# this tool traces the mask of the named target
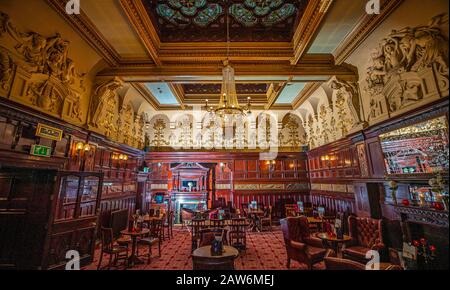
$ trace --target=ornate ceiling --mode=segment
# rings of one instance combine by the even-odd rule
[[[353,68],[342,64],[343,56],[348,55],[365,34],[359,31],[369,30],[381,20],[373,21],[370,16],[359,17],[366,0],[358,0],[356,4],[349,5],[349,1],[317,0],[141,0],[101,0],[91,1],[81,6],[81,15],[68,15],[65,11],[66,0],[44,0],[53,8],[85,39],[105,61],[105,65],[97,75],[102,78],[119,77],[123,82],[132,84],[155,110],[172,109],[186,109],[195,104],[203,104],[205,99],[209,99],[212,105],[219,97],[222,63],[228,57],[236,72],[238,99],[245,101],[249,95],[252,99],[252,106],[263,109],[287,109],[298,108],[314,91],[320,84],[335,76],[342,80],[355,81],[358,77]],[[228,55],[226,40],[226,17],[230,20],[231,43]],[[388,11],[392,10],[401,0],[387,1]],[[355,30],[354,35],[345,42],[346,35]],[[380,14],[374,18],[384,19]],[[344,19],[338,18],[346,12]],[[358,21],[348,20],[358,17]]]
[[[182,86],[184,91],[186,95],[219,95],[221,91],[221,84],[184,84]],[[236,86],[236,92],[239,94],[247,95],[262,94],[266,94],[269,87],[269,85],[265,83],[259,84],[260,83],[249,84],[238,83]]]
[[[230,40],[237,42],[251,42],[255,41],[270,42],[290,42],[308,3],[308,0],[235,0],[231,1],[215,0],[143,0],[144,4],[161,40],[165,42],[203,42],[226,41],[227,14],[229,15],[230,25]]]

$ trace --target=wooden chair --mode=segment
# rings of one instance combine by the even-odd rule
[[[181,215],[182,223],[183,227],[189,227],[191,224],[191,222],[194,217],[194,212],[185,208],[182,208],[181,211]]]
[[[312,236],[311,235],[309,230],[307,217],[303,216],[298,217],[291,217],[280,220],[281,227],[285,243],[287,254],[287,268],[290,268],[290,264],[291,260],[306,264],[309,270],[312,270],[314,264],[321,262],[327,253],[327,250],[324,249],[321,240]]]
[[[293,204],[286,204],[285,207],[285,217],[295,217],[297,215],[295,209],[295,205]]]
[[[171,238],[173,238],[173,232],[174,216],[174,212],[172,211],[171,210],[167,216],[167,219],[164,220],[163,229],[162,228],[163,234],[163,240],[165,240],[166,235],[166,231],[165,231],[167,228],[167,237],[170,241]]]
[[[107,228],[101,227],[101,250],[99,262],[97,269],[100,269],[102,261],[103,256],[105,253],[110,255],[108,266],[109,270],[114,262],[115,265],[119,259],[124,259],[126,262],[128,258],[128,247],[120,246],[114,244],[113,233],[112,228]],[[113,259],[114,256],[114,261]]]
[[[127,209],[121,209],[123,210],[112,211],[110,217],[110,227],[113,231],[113,236],[115,240],[116,238],[116,243],[120,246],[128,247],[131,242],[131,237],[127,236],[123,236],[119,233],[123,230],[127,229],[128,227],[129,210]]]
[[[143,245],[148,246],[148,259],[147,263],[149,264],[151,262],[152,250],[152,246],[157,245],[158,245],[158,250],[160,258],[161,256],[162,232],[163,221],[162,217],[161,219],[153,219],[150,224],[150,232],[147,236],[142,238],[138,241],[138,245]],[[138,248],[137,251],[139,250]]]
[[[264,226],[267,225],[271,228],[269,229],[272,230],[272,206],[269,206],[266,210],[265,215],[261,217],[257,218],[259,219],[259,223],[260,231],[263,231]]]
[[[205,228],[206,228],[206,220],[204,219],[192,219],[191,222],[191,229],[192,247],[192,251],[194,251],[198,246],[198,241],[200,238],[200,231]]]
[[[223,229],[225,226],[225,219],[210,219],[210,227],[216,229]]]
[[[200,236],[199,247],[207,246],[211,245],[216,236],[221,236],[223,244],[226,245],[228,244],[227,235],[228,231],[227,229],[213,228],[206,228],[201,230],[200,231]]]
[[[234,247],[243,250],[247,249],[246,248],[246,232],[247,222],[245,218],[237,218],[231,220],[230,230],[229,235],[229,244]]]

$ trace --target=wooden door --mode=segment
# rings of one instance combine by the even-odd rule
[[[47,227],[50,221],[51,198],[55,181],[56,171],[48,170],[39,170],[24,168],[0,168],[0,268],[21,269],[40,269],[42,261],[45,240],[47,231]]]
[[[59,189],[54,202],[53,221],[48,237],[45,251],[46,253],[46,259],[44,264],[46,269],[64,269],[67,262],[66,253],[70,250],[78,251],[80,258],[80,267],[92,263],[94,254],[100,202],[103,182],[103,174],[97,173],[63,172],[59,174],[58,181]]]

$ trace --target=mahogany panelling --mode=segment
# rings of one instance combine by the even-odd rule
[[[342,212],[356,213],[355,200],[353,193],[330,192],[322,191],[318,191],[312,190],[310,194],[310,202],[315,206],[324,206],[327,212],[332,213],[344,213]]]
[[[233,198],[233,204],[236,208],[240,208],[242,204],[248,204],[255,200],[259,204],[267,205],[276,206],[276,204],[284,200],[288,200],[290,202],[294,203],[300,201],[307,202],[309,199],[308,192],[290,192],[292,193],[284,192],[274,192],[270,193],[266,192],[238,192],[240,193],[235,192]]]
[[[356,148],[349,139],[344,139],[337,142],[321,147],[315,149],[309,152],[308,153],[309,176],[312,181],[322,179],[332,180],[341,179],[346,179],[351,180],[360,177],[360,171],[357,152]]]
[[[372,177],[377,178],[383,178],[385,174],[384,157],[378,137],[373,138],[369,139],[366,142],[370,163],[369,161],[370,166],[370,170]]]
[[[3,168],[0,171],[0,268],[27,269],[38,269],[41,265],[46,235],[46,227],[49,221],[50,207],[50,202],[56,171]]]

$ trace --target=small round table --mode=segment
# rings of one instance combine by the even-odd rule
[[[122,230],[120,233],[123,235],[130,236],[132,241],[132,252],[130,257],[129,258],[129,265],[133,266],[136,264],[143,264],[144,262],[138,258],[136,254],[137,244],[137,238],[147,234],[151,231],[148,229],[144,229],[137,231],[131,231],[127,229],[126,230]]]
[[[321,239],[324,245],[324,247],[329,248],[335,251],[336,255],[341,258],[342,254],[340,244],[344,245],[352,240],[351,236],[346,235],[342,235],[344,236],[340,239],[335,236],[331,236],[327,233],[317,233],[316,236],[317,237]]]
[[[211,253],[211,246],[204,246],[196,249],[192,254],[193,259],[198,258],[211,261],[211,268],[215,264],[221,260],[233,260],[233,264],[234,266],[234,261],[239,255],[239,250],[231,246],[224,245],[222,255],[218,256],[213,256]],[[212,270],[214,269],[209,269]]]

